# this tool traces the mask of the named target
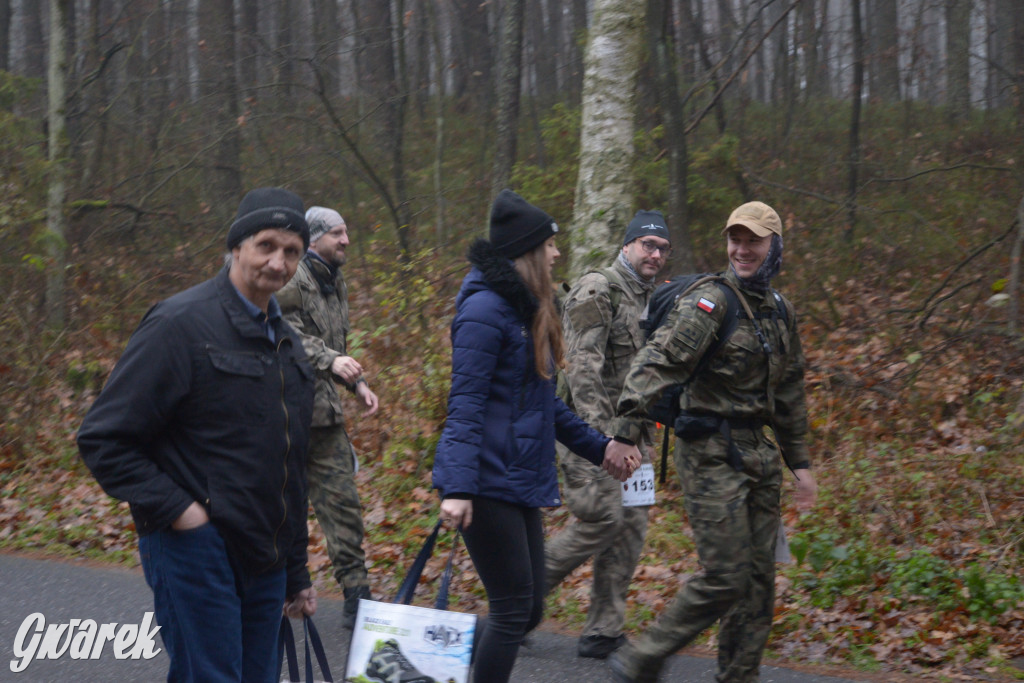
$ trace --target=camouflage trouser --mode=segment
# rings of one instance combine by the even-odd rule
[[[343,589],[369,585],[362,542],[364,537],[362,510],[354,477],[354,453],[343,424],[327,427],[315,427],[311,429],[308,462],[309,497],[324,534],[335,577]]]
[[[594,562],[590,601],[582,636],[598,635],[616,638],[621,634],[625,620],[626,595],[644,543],[648,521],[648,507],[623,507],[622,502],[622,485],[600,468],[573,454],[559,444],[557,448],[565,484],[563,492],[565,502],[575,518],[564,530],[545,544],[546,594],[559,584],[569,573],[593,556]],[[644,462],[650,461],[645,451]]]
[[[774,550],[780,519],[781,459],[775,447],[757,430],[733,430],[733,438],[743,453],[743,471],[738,471],[727,463],[725,438],[718,434],[686,440],[677,439],[675,455],[685,497],[685,503],[703,571],[691,578],[657,620],[639,639],[619,651],[627,674],[639,681],[654,681],[666,657],[688,644],[701,632],[720,619],[717,681],[733,683],[757,681],[761,656],[770,631],[774,607]]]

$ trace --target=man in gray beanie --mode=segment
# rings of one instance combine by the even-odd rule
[[[310,230],[310,245],[292,280],[277,295],[285,319],[298,331],[309,362],[316,371],[314,409],[308,456],[309,497],[324,534],[335,577],[344,590],[344,624],[350,628],[354,625],[359,599],[372,599],[362,545],[364,534],[361,505],[355,481],[356,457],[345,427],[338,384],[353,393],[366,408],[364,416],[372,415],[378,409],[378,398],[368,385],[360,363],[347,354],[347,334],[350,328],[346,284],[341,271],[349,242],[346,223],[337,211],[314,205],[304,215]]]
[[[623,245],[612,266],[583,275],[564,300],[563,325],[567,349],[565,381],[569,393],[566,402],[585,421],[606,434],[631,361],[645,339],[639,327],[657,276],[671,252],[670,236],[663,215],[656,211],[638,211],[626,230]],[[558,445],[559,464],[564,474],[564,499],[575,519],[546,545],[545,563],[548,592],[587,559],[594,557],[593,580],[586,623],[577,645],[580,657],[604,658],[624,643],[625,601],[626,593],[645,541],[649,500],[643,496],[623,496],[623,485],[605,472]],[[626,486],[632,492],[653,490],[653,470],[649,460],[654,426],[645,422],[641,449],[644,464]]]
[[[155,305],[145,315],[77,433],[81,456],[107,494],[130,503],[145,577],[154,594],[155,614],[170,662],[167,680],[226,680],[270,683],[277,680],[276,651],[282,608],[291,616],[315,613],[316,597],[306,566],[307,529],[306,450],[313,404],[312,374],[296,332],[284,321],[274,295],[294,274],[309,238],[300,197],[281,188],[261,188],[247,194],[229,231],[230,262],[215,277]]]

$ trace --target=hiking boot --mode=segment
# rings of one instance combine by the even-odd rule
[[[658,674],[662,665],[660,661],[650,665],[638,665],[630,656],[629,647],[611,654],[608,660],[608,666],[611,672],[614,683],[658,683]]]
[[[354,629],[360,599],[372,600],[372,594],[368,586],[356,586],[356,587],[344,589],[343,623],[343,627],[350,630]]]
[[[437,683],[433,678],[418,671],[401,652],[397,641],[388,639],[377,641],[367,664],[365,674],[367,678],[378,683]]]
[[[604,659],[622,646],[628,641],[624,634],[621,634],[616,637],[597,635],[593,635],[581,637],[578,642],[578,656],[587,658]]]

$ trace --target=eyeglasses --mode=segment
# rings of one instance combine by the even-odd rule
[[[666,258],[670,257],[672,250],[671,246],[667,245],[661,245],[651,240],[638,240],[645,254],[649,255],[653,255],[658,252]]]

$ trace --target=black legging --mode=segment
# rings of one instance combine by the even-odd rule
[[[523,507],[491,499],[473,498],[472,522],[463,532],[467,548],[487,593],[489,604],[489,615],[476,646],[473,683],[503,683],[508,681],[520,646],[525,635],[540,623],[543,613],[544,591],[544,545],[543,528],[539,509]]]

